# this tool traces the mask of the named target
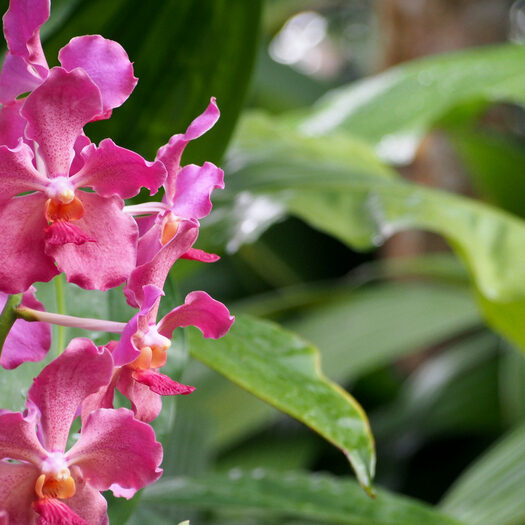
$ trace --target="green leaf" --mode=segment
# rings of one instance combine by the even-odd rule
[[[78,0],[65,13],[62,5],[59,20],[48,31],[44,45],[49,62],[55,65],[58,50],[74,36],[99,33],[120,43],[134,62],[135,73],[139,80],[137,87],[123,107],[116,109],[111,120],[92,124],[88,132],[89,136],[97,140],[110,135],[118,144],[138,150],[151,158],[159,147],[166,143],[173,134],[183,132],[191,121],[204,110],[212,96],[216,96],[222,115],[218,124],[202,138],[189,146],[185,161],[219,160],[229,140],[244,101],[257,49],[262,0],[170,0],[157,3],[154,7],[141,0],[114,0],[109,4],[104,0]]]
[[[324,377],[320,371],[318,350],[311,345],[274,324],[242,316],[238,316],[229,334],[218,340],[204,340],[196,330],[189,331],[189,342],[190,354],[258,397],[304,423],[342,450],[352,465],[361,484],[370,491],[375,466],[375,457],[373,441],[366,416],[355,400],[341,388]]]
[[[381,74],[338,89],[322,98],[314,109],[296,121],[299,128],[306,133],[313,136],[325,135],[337,131],[345,131],[361,137],[374,146],[382,158],[398,163],[406,162],[411,159],[422,136],[438,121],[458,105],[469,104],[475,112],[490,102],[509,101],[525,103],[525,72],[522,66],[525,59],[525,47],[511,44],[497,46],[474,49],[424,58],[389,70]]]
[[[442,509],[449,514],[471,525],[517,525],[525,521],[525,500],[523,496],[523,488],[525,484],[525,449],[523,445],[525,438],[525,425],[521,425],[499,441],[496,445],[470,467],[459,479],[445,497],[441,505]]]
[[[494,315],[488,317],[495,327],[524,347],[523,339],[515,329],[509,336],[507,319],[502,316],[494,321],[499,307],[525,304],[525,226],[521,220],[505,212],[467,198],[412,184],[390,175],[362,145],[342,136],[312,139],[294,133],[276,119],[265,119],[259,115],[245,121],[232,157],[232,168],[227,193],[233,201],[233,208],[229,215],[223,209],[217,211],[228,217],[230,230],[220,221],[216,224],[236,242],[245,241],[238,235],[248,225],[255,232],[258,222],[267,227],[266,212],[271,213],[273,207],[280,207],[281,214],[288,212],[357,249],[365,249],[378,245],[398,231],[410,229],[423,229],[443,235],[466,264],[472,278],[483,297],[494,307]],[[354,158],[347,158],[341,152],[345,141]],[[238,207],[242,200],[258,204],[253,206]],[[517,311],[512,314],[513,322],[520,316]]]
[[[272,473],[259,468],[247,473],[239,469],[232,469],[228,475],[212,474],[196,478],[165,478],[144,491],[143,503],[160,508],[165,505],[186,504],[205,509],[215,510],[219,508],[242,510],[260,515],[264,511],[268,523],[277,523],[279,518],[301,518],[313,520],[317,523],[330,523],[354,525],[459,525],[459,522],[421,503],[379,489],[376,499],[368,498],[352,480],[325,475],[296,472]]]
[[[463,128],[453,131],[451,135],[455,146],[461,158],[465,164],[475,187],[482,196],[496,205],[521,217],[525,217],[525,206],[521,196],[525,193],[525,178],[523,174],[525,166],[525,153],[521,144],[511,141],[508,137],[496,136]]]

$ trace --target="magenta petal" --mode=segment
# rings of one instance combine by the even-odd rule
[[[217,121],[220,115],[214,96],[212,97],[208,106],[205,111],[194,120],[187,129],[185,134],[179,134],[172,136],[167,144],[159,149],[156,158],[164,163],[168,171],[168,179],[166,185],[167,194],[170,199],[173,197],[175,190],[175,183],[180,164],[182,154],[187,144],[191,141],[201,136],[210,129]]]
[[[5,411],[0,416],[0,459],[6,458],[11,459],[28,461],[34,464],[38,465],[47,455],[39,441],[36,434],[35,423],[32,419],[23,417],[22,413]]]
[[[77,245],[81,245],[87,242],[95,242],[97,241],[87,235],[73,223],[68,221],[58,221],[49,225],[44,229],[46,246],[61,246],[67,243],[71,243]]]
[[[39,146],[38,151],[46,166],[49,176],[62,175],[67,175],[74,155],[74,145],[77,138],[81,133],[83,126],[100,114],[102,110],[102,103],[99,89],[85,72],[78,68],[68,72],[61,68],[53,68],[49,73],[48,79],[28,96],[22,109],[21,114],[28,122],[26,133],[27,138],[35,140]]]
[[[136,371],[133,375],[136,381],[149,387],[154,392],[160,395],[166,396],[169,395],[186,395],[192,393],[195,389],[195,387],[179,383],[173,380],[168,376],[154,370],[151,369],[147,370]]]
[[[74,145],[74,153],[75,153],[69,172],[70,177],[78,172],[84,166],[84,161],[81,156],[82,150],[92,142],[83,132],[77,138]]]
[[[117,385],[118,390],[126,397],[130,400],[133,412],[138,420],[145,422],[149,422],[155,419],[161,411],[162,405],[162,400],[158,393],[153,392],[148,386],[135,380],[133,376],[134,370],[127,367],[123,367],[122,372]]]
[[[17,148],[19,141],[19,139],[25,135],[25,127],[27,123],[24,118],[20,114],[20,110],[25,100],[16,100],[8,104],[3,104],[0,110],[0,143],[10,148]]]
[[[40,361],[46,356],[51,344],[51,328],[49,324],[41,322],[28,322],[21,319],[17,319],[8,334],[3,346],[0,358],[0,365],[7,369],[12,369],[27,361]],[[31,288],[23,294],[21,305],[38,310],[43,311],[44,307],[42,303],[36,300],[34,287]],[[7,295],[0,292],[0,309],[3,308],[7,299]]]
[[[155,439],[154,430],[148,425],[135,419],[131,411],[125,408],[115,409],[100,409],[91,413],[83,427],[81,437],[66,455],[66,461],[71,465],[76,465],[81,469],[83,476],[89,480],[90,485],[99,490],[106,490],[115,483],[124,489],[133,489],[138,490],[146,485],[155,481],[160,477],[162,470],[158,468],[162,460],[162,447]]]
[[[21,463],[10,463],[0,460],[0,524],[6,523],[8,525],[26,525],[34,523],[35,514],[32,508],[32,504],[35,497],[35,492],[34,488],[39,472],[33,465]],[[9,516],[7,521],[2,522],[2,510]]]
[[[81,477],[74,466],[71,470],[72,475],[75,481],[76,489],[75,495],[64,502],[79,516],[85,520],[89,524],[104,525],[108,525],[107,510],[107,500],[101,495],[99,491],[90,485],[89,481],[87,481]]]
[[[132,341],[133,335],[141,328],[147,328],[148,321],[153,315],[152,323],[154,324],[158,307],[158,299],[165,293],[159,288],[152,285],[148,285],[143,288],[142,301],[139,312],[132,317],[123,330],[120,340],[115,346],[112,354],[116,366],[122,366],[133,361],[140,355],[140,351],[135,346]],[[142,327],[138,324],[144,324],[145,320],[146,327]]]
[[[154,285],[162,289],[169,271],[176,260],[186,253],[196,240],[198,233],[198,225],[191,221],[180,221],[177,231],[173,238],[156,253],[150,261],[139,266],[132,272],[124,289],[125,294],[129,304],[136,307],[143,302],[143,287],[149,284]]]
[[[37,499],[33,504],[34,511],[42,518],[37,522],[41,525],[90,525],[88,522],[79,516],[65,503],[59,499],[51,498],[45,498],[41,499]]]
[[[24,93],[30,92],[41,84],[45,77],[38,74],[38,73],[26,59],[20,56],[7,52],[0,74],[0,103],[5,104],[14,101],[16,97]]]
[[[223,171],[210,162],[206,162],[202,167],[193,164],[185,166],[177,175],[175,186],[175,196],[173,199],[172,211],[177,215],[181,217],[198,219],[204,217],[210,213],[212,206],[210,199],[212,191],[217,188],[224,188],[224,175]]]
[[[33,152],[27,144],[23,143],[21,137],[15,149],[11,149],[4,145],[0,145],[0,201],[6,200],[11,197],[26,191],[45,190],[48,183],[47,178],[43,177],[34,167],[32,163],[33,159]]]
[[[93,289],[104,290],[117,286],[126,280],[134,268],[136,258],[137,226],[133,219],[122,211],[123,201],[118,197],[104,198],[92,193],[77,191],[76,195],[81,200],[84,207],[84,217],[74,223],[92,242],[86,242],[82,245],[68,244],[60,245],[46,245],[46,253],[55,259],[60,270],[65,272],[68,280],[86,289]]]
[[[69,71],[77,67],[84,69],[99,88],[102,96],[104,112],[110,114],[111,110],[123,104],[135,87],[138,80],[133,73],[133,66],[121,45],[114,41],[106,39],[99,35],[87,35],[73,38],[59,53],[59,59],[63,67]]]
[[[38,408],[40,412],[40,427],[43,438],[43,444],[47,450],[63,452],[66,444],[71,424],[76,416],[77,410],[84,399],[95,392],[101,387],[109,383],[113,369],[113,361],[109,352],[105,349],[98,349],[93,342],[87,339],[76,338],[72,340],[64,352],[44,369],[35,380],[28,393],[28,401]]]
[[[192,260],[207,263],[212,263],[217,261],[221,258],[218,255],[206,252],[200,249],[190,248],[186,253],[181,256],[181,260],[182,259]]]
[[[158,330],[160,334],[171,339],[174,329],[178,327],[195,326],[200,329],[205,338],[219,338],[226,334],[234,322],[234,317],[230,315],[229,311],[222,303],[211,298],[207,293],[200,291],[196,291],[187,295],[184,304],[174,309],[161,319],[158,325]]]
[[[123,198],[129,198],[137,195],[142,187],[148,188],[153,195],[163,183],[166,177],[166,171],[161,162],[149,162],[136,153],[116,145],[109,139],[104,139],[98,148],[93,144],[84,149],[81,154],[84,164],[83,168],[75,175],[70,180],[75,187],[92,187],[100,196],[109,197],[113,195],[118,195]]]
[[[44,206],[45,198],[40,192],[10,199],[0,209],[0,228],[2,232],[0,236],[0,259],[2,263],[0,267],[0,291],[11,294],[23,292],[28,289],[30,285],[37,281],[49,281],[59,273],[52,259],[45,254],[44,231],[46,224],[44,213]]]
[[[11,0],[8,10],[3,17],[4,31],[9,50],[14,54],[19,55],[27,59],[31,64],[36,65],[47,66],[40,42],[39,34],[39,30],[49,17],[50,11],[50,0]]]

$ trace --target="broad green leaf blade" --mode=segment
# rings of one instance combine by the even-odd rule
[[[353,398],[337,385],[324,377],[320,370],[318,352],[316,348],[274,324],[243,316],[239,316],[228,334],[219,340],[204,340],[196,330],[190,330],[189,346],[191,355],[263,400],[304,423],[342,450],[348,458],[364,488],[370,491],[375,465],[375,456],[373,440],[365,413]]]
[[[246,209],[241,213],[235,206],[243,196],[250,195],[253,200],[264,198],[267,204],[277,203],[284,210],[303,219],[310,224],[338,238],[355,248],[365,249],[379,244],[398,231],[410,229],[423,229],[443,235],[465,262],[477,287],[485,298],[502,305],[525,300],[525,224],[519,219],[507,213],[470,199],[409,183],[381,172],[374,161],[367,162],[364,156],[355,161],[333,156],[334,142],[341,144],[344,137],[307,138],[295,135],[276,120],[259,117],[245,121],[234,158],[242,159],[229,178],[228,185],[230,195],[234,194],[234,208],[229,217],[233,237],[248,222],[253,225],[262,214],[260,210]],[[315,158],[307,153],[310,146],[316,150]]]
[[[525,484],[525,449],[523,445],[525,441],[525,425],[521,425],[502,439],[463,474],[445,497],[441,505],[442,510],[470,525],[517,525],[525,522],[525,499],[523,495],[523,488]]]
[[[434,56],[396,67],[383,73],[339,89],[322,98],[314,109],[298,121],[299,129],[310,135],[316,136],[325,135],[337,131],[345,131],[364,139],[374,146],[381,157],[396,164],[410,162],[421,137],[435,124],[456,106],[466,104],[483,107],[490,102],[509,101],[525,103],[525,72],[522,66],[525,59],[525,46],[506,44]]]
[[[215,128],[189,146],[184,162],[195,161],[201,163],[207,160],[218,162],[228,142],[243,105],[257,49],[262,0],[169,0],[152,4],[140,0],[78,0],[75,4],[48,33],[44,46],[50,63],[56,65],[58,50],[74,36],[97,33],[117,41],[123,46],[134,63],[135,73],[139,80],[137,87],[123,107],[116,109],[110,121],[98,122],[89,127],[88,134],[94,141],[109,136],[122,146],[138,150],[151,158],[159,147],[166,143],[173,134],[184,132],[189,123],[204,110],[212,96],[216,97],[222,116]]]
[[[355,380],[362,374],[423,348],[440,343],[479,326],[481,321],[472,297],[464,287],[433,283],[376,283],[369,286],[353,287],[338,281],[328,286],[302,287],[298,289],[280,290],[278,296],[254,298],[247,304],[236,304],[235,310],[258,315],[272,313],[273,309],[286,305],[299,311],[291,321],[284,321],[284,326],[315,344],[321,353],[323,369],[327,376],[342,384]],[[183,414],[197,412],[212,419],[216,428],[213,434],[214,446],[222,449],[273,421],[278,413],[270,407],[209,370],[195,367],[200,363],[193,363],[183,380],[190,384],[200,385],[198,395],[189,396],[178,407]],[[409,264],[411,274],[437,272],[437,261],[430,260],[428,269],[422,261]],[[407,270],[400,269],[401,261],[397,261],[396,268],[384,271],[407,276]],[[448,266],[451,261],[451,256],[444,259]]]
[[[279,518],[297,518],[310,519],[317,523],[330,523],[354,525],[459,525],[459,522],[419,502],[378,489],[377,498],[372,499],[363,494],[358,484],[351,480],[326,475],[295,472],[271,473],[259,468],[247,472],[233,468],[228,475],[210,474],[197,478],[166,478],[145,490],[143,503],[160,508],[164,505],[183,504],[214,510],[221,508],[244,510],[250,512],[266,513],[268,523],[277,523]]]

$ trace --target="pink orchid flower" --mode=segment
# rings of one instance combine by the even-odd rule
[[[193,165],[180,166],[181,157],[187,144],[207,132],[217,121],[220,114],[214,98],[212,98],[206,110],[192,122],[184,134],[174,135],[167,144],[159,149],[156,158],[165,165],[168,175],[164,184],[165,194],[161,203],[154,202],[125,207],[126,212],[136,215],[149,214],[153,215],[137,218],[140,234],[137,258],[137,267],[132,273],[124,290],[130,305],[137,307],[143,301],[142,290],[145,285],[150,284],[162,288],[170,268],[178,258],[192,259],[204,262],[213,262],[218,260],[218,256],[192,248],[198,234],[199,224],[198,220],[208,215],[213,207],[210,198],[213,189],[224,189],[224,172],[209,161],[202,166]]]
[[[19,112],[24,100],[16,97],[32,91],[46,80],[50,71],[40,42],[40,28],[50,16],[50,0],[11,0],[9,8],[4,17],[4,32],[8,49],[0,75],[0,101],[2,105],[0,112],[0,143],[15,148],[19,137],[23,137],[23,132],[26,123]],[[103,111],[93,119],[109,118],[113,109],[121,105],[129,96],[138,82],[133,73],[133,67],[124,49],[116,42],[104,38],[99,35],[88,35],[74,38],[58,53],[61,66],[69,72],[80,66],[100,89],[103,103]]]
[[[40,361],[46,356],[51,344],[51,328],[49,324],[44,322],[28,322],[21,319],[17,319],[11,328],[5,340],[1,350],[0,361],[0,365],[6,369],[12,369],[27,361]],[[20,305],[40,311],[44,311],[44,305],[35,298],[35,287],[30,287],[23,295]],[[4,307],[9,295],[0,292],[0,312]]]
[[[158,371],[167,362],[167,351],[170,347],[173,332],[177,327],[194,326],[200,329],[206,338],[220,338],[227,333],[234,321],[227,308],[204,292],[200,291],[188,293],[184,304],[173,309],[157,323],[156,320],[160,298],[164,293],[153,284],[144,287],[144,301],[139,311],[124,327],[120,341],[109,344],[116,366],[112,381],[106,390],[102,390],[90,398],[84,407],[88,412],[99,406],[112,407],[114,388],[130,399],[135,416],[142,421],[148,422],[156,418],[161,409],[161,395],[171,395],[188,394],[194,391],[194,387],[181,384]]]
[[[83,400],[109,382],[114,367],[109,351],[98,348],[88,339],[74,339],[62,354],[43,370],[35,380],[28,394],[27,410],[25,414],[6,411],[0,412],[0,522],[12,525],[52,524],[57,525],[107,525],[106,501],[99,491],[112,490],[116,496],[131,497],[136,491],[159,478],[161,474],[162,449],[151,427],[135,419],[131,411],[124,409],[98,409],[85,418],[79,440],[66,452],[66,447],[71,425]]]
[[[154,194],[166,178],[166,171],[161,162],[147,162],[138,154],[117,146],[109,139],[103,140],[98,148],[93,143],[83,147],[79,154],[81,162],[72,167],[75,150],[84,125],[103,111],[100,90],[83,69],[78,68],[68,72],[61,68],[53,68],[45,81],[26,98],[20,114],[27,120],[26,138],[35,142],[35,152],[21,140],[15,149],[0,145],[0,224],[4,225],[0,245],[2,264],[0,268],[0,290],[7,293],[18,293],[36,281],[47,281],[63,270],[70,281],[84,288],[105,290],[123,283],[134,268],[136,259],[137,226],[130,216],[122,212],[123,199],[135,196],[143,185]],[[94,192],[80,191],[90,187]]]

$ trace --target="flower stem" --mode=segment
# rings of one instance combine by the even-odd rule
[[[37,310],[26,307],[19,307],[14,310],[16,317],[32,322],[33,321],[47,322],[58,326],[61,328],[67,327],[98,331],[102,332],[121,333],[126,325],[125,323],[89,318],[84,318]]]
[[[8,334],[10,330],[17,318],[15,307],[20,303],[23,294],[17,294],[15,295],[9,295],[5,305],[0,315],[0,356],[4,344]]]
[[[57,305],[57,309],[59,314],[65,314],[66,309],[63,280],[63,274],[59,274],[55,279],[55,290]],[[63,325],[59,325],[57,337],[58,341],[58,355],[60,355],[65,348],[66,340],[66,333],[65,329]]]

